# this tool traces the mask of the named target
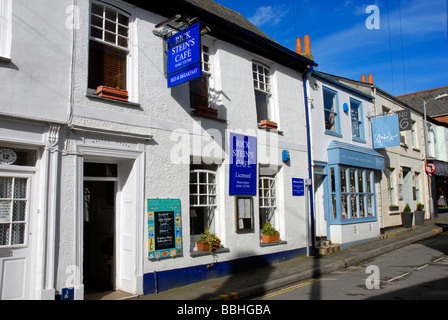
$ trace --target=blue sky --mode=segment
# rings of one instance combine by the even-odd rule
[[[240,13],[250,20],[268,35],[287,48],[295,51],[295,38],[310,34],[312,54],[319,65],[318,70],[360,81],[361,74],[372,74],[376,85],[394,95],[400,95],[439,87],[448,86],[448,0],[286,0],[214,0],[218,3]],[[365,21],[374,22],[378,20],[371,20],[373,12],[366,13],[366,8],[370,5],[378,6],[379,29],[368,29]]]

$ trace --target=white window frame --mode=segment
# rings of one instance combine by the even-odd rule
[[[95,1],[91,1],[89,5],[89,47],[91,39],[92,40],[102,44],[110,46],[117,49],[122,50],[126,53],[127,57],[126,62],[126,89],[129,95],[129,101],[133,101],[132,88],[132,62],[131,64],[132,49],[133,17],[132,13],[121,6],[113,4],[109,4],[104,2]],[[116,39],[117,37],[115,44],[108,42],[104,40],[105,30],[105,8],[103,15],[103,28],[101,28],[103,34],[101,39],[92,36],[91,32],[92,24],[92,16],[93,14],[92,9],[93,5],[103,6],[103,7],[120,13],[125,16],[129,19],[128,31],[128,35],[127,39],[128,43],[127,47],[119,46],[117,43],[119,37],[123,37],[118,35],[118,26],[119,24],[117,20]],[[96,89],[91,88],[87,88],[87,92],[92,94],[96,94]],[[88,50],[90,53],[90,48]],[[118,20],[118,13],[117,18]]]
[[[189,191],[190,199],[190,215],[194,209],[202,207],[210,210],[209,224],[207,226],[207,221],[204,222],[204,228],[209,229],[210,233],[214,234],[219,235],[218,210],[218,190],[217,177],[218,179],[217,171],[208,170],[204,169],[194,169],[190,171],[190,193]],[[190,235],[192,243],[198,241],[201,235],[194,234]],[[191,182],[191,175],[196,173],[196,182]],[[201,174],[206,174],[206,180],[202,181],[200,180]],[[192,193],[191,190],[191,186],[196,186],[196,192]],[[210,179],[210,175],[214,175],[214,183]],[[205,192],[201,192],[201,186],[205,187]],[[201,204],[201,197],[207,200]],[[196,201],[192,202],[192,198],[196,198]],[[213,201],[210,200],[213,198]]]
[[[0,0],[0,59],[9,60],[11,59],[12,31],[12,0]]]
[[[414,120],[412,120],[411,123],[412,123],[411,128],[411,136],[414,150],[415,149],[419,149],[419,141],[418,137],[417,122]]]
[[[276,178],[268,176],[259,176],[259,214],[261,215],[261,209],[268,209],[272,211],[272,215],[270,219],[267,219],[275,229],[279,230],[278,213],[278,201],[277,194],[278,194]],[[261,229],[263,229],[263,225],[260,225]],[[260,218],[260,224],[261,222],[261,217]]]
[[[261,120],[269,120],[275,122],[277,122],[275,117],[274,106],[272,99],[272,71],[270,67],[263,63],[255,60],[252,60],[252,73],[253,77],[252,77],[255,94],[258,92],[266,96],[267,119],[258,119]],[[262,73],[259,72],[260,68],[262,68]]]
[[[4,222],[0,223],[2,225],[10,225],[9,230],[8,240],[8,244],[4,245],[0,245],[0,249],[9,248],[22,248],[28,246],[29,222],[30,195],[31,189],[31,175],[25,174],[16,174],[11,172],[11,174],[1,174],[0,178],[12,178],[11,193],[11,197],[4,198],[0,198],[0,202],[10,202],[9,222]],[[23,243],[15,244],[11,244],[12,236],[11,230],[13,224],[19,224],[24,225]],[[26,190],[26,194],[25,198],[16,198],[14,194],[15,184],[16,179],[23,179],[27,180]],[[25,202],[24,219],[19,221],[13,221],[14,207],[14,201],[18,201]]]

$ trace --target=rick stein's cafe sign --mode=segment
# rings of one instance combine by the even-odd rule
[[[168,48],[167,53],[167,71],[168,75],[167,79],[169,88],[173,87],[202,76],[201,59],[201,49],[200,24],[197,23],[175,34],[167,39],[167,44]]]

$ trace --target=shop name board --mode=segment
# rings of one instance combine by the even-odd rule
[[[175,34],[167,39],[167,59],[168,87],[170,88],[202,76],[201,59],[201,49],[200,24],[197,23]]]
[[[374,149],[386,148],[389,147],[400,146],[399,119],[397,114],[394,115],[379,117],[372,119],[372,125],[373,143]]]
[[[180,199],[148,199],[147,204],[148,236],[148,259],[158,259],[178,256],[182,254],[182,233],[181,214]]]
[[[229,171],[230,176],[229,183],[229,195],[256,195],[257,191],[257,139],[254,137],[238,134],[230,133],[230,167]]]

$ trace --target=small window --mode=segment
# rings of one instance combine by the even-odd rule
[[[214,171],[202,169],[194,169],[190,171],[190,235],[203,235],[207,229],[213,234],[218,230],[215,230],[215,212],[217,208],[217,191],[216,172]]]
[[[0,0],[0,58],[7,59],[11,59],[11,54],[12,32],[12,15],[11,0]]]
[[[260,177],[259,182],[259,205],[260,225],[260,229],[263,229],[264,225],[269,221],[273,227],[279,229],[276,225],[277,200],[276,183],[276,179],[273,177]]]
[[[10,176],[12,177],[0,177],[0,248],[3,247],[18,246],[26,244],[26,232],[28,215],[27,212],[29,188],[29,178],[16,177]]]
[[[119,11],[101,4],[92,3],[91,12],[90,28],[89,61],[88,88],[96,90],[98,86],[106,86],[118,89],[127,90],[127,86],[126,82],[127,76],[127,59],[129,51],[129,16]]]
[[[337,100],[337,96],[336,92],[325,88],[323,90],[324,109],[325,125],[325,130],[333,132],[338,132],[338,113]]]
[[[271,93],[271,89],[270,72],[269,68],[261,64],[253,62],[253,79],[255,92],[255,96],[257,115],[257,121],[260,122],[264,120],[269,120],[274,121],[272,113],[270,109],[271,107],[270,103]]]
[[[351,99],[350,100],[351,121],[352,127],[352,137],[358,139],[363,139],[362,115],[362,107],[361,102]]]

